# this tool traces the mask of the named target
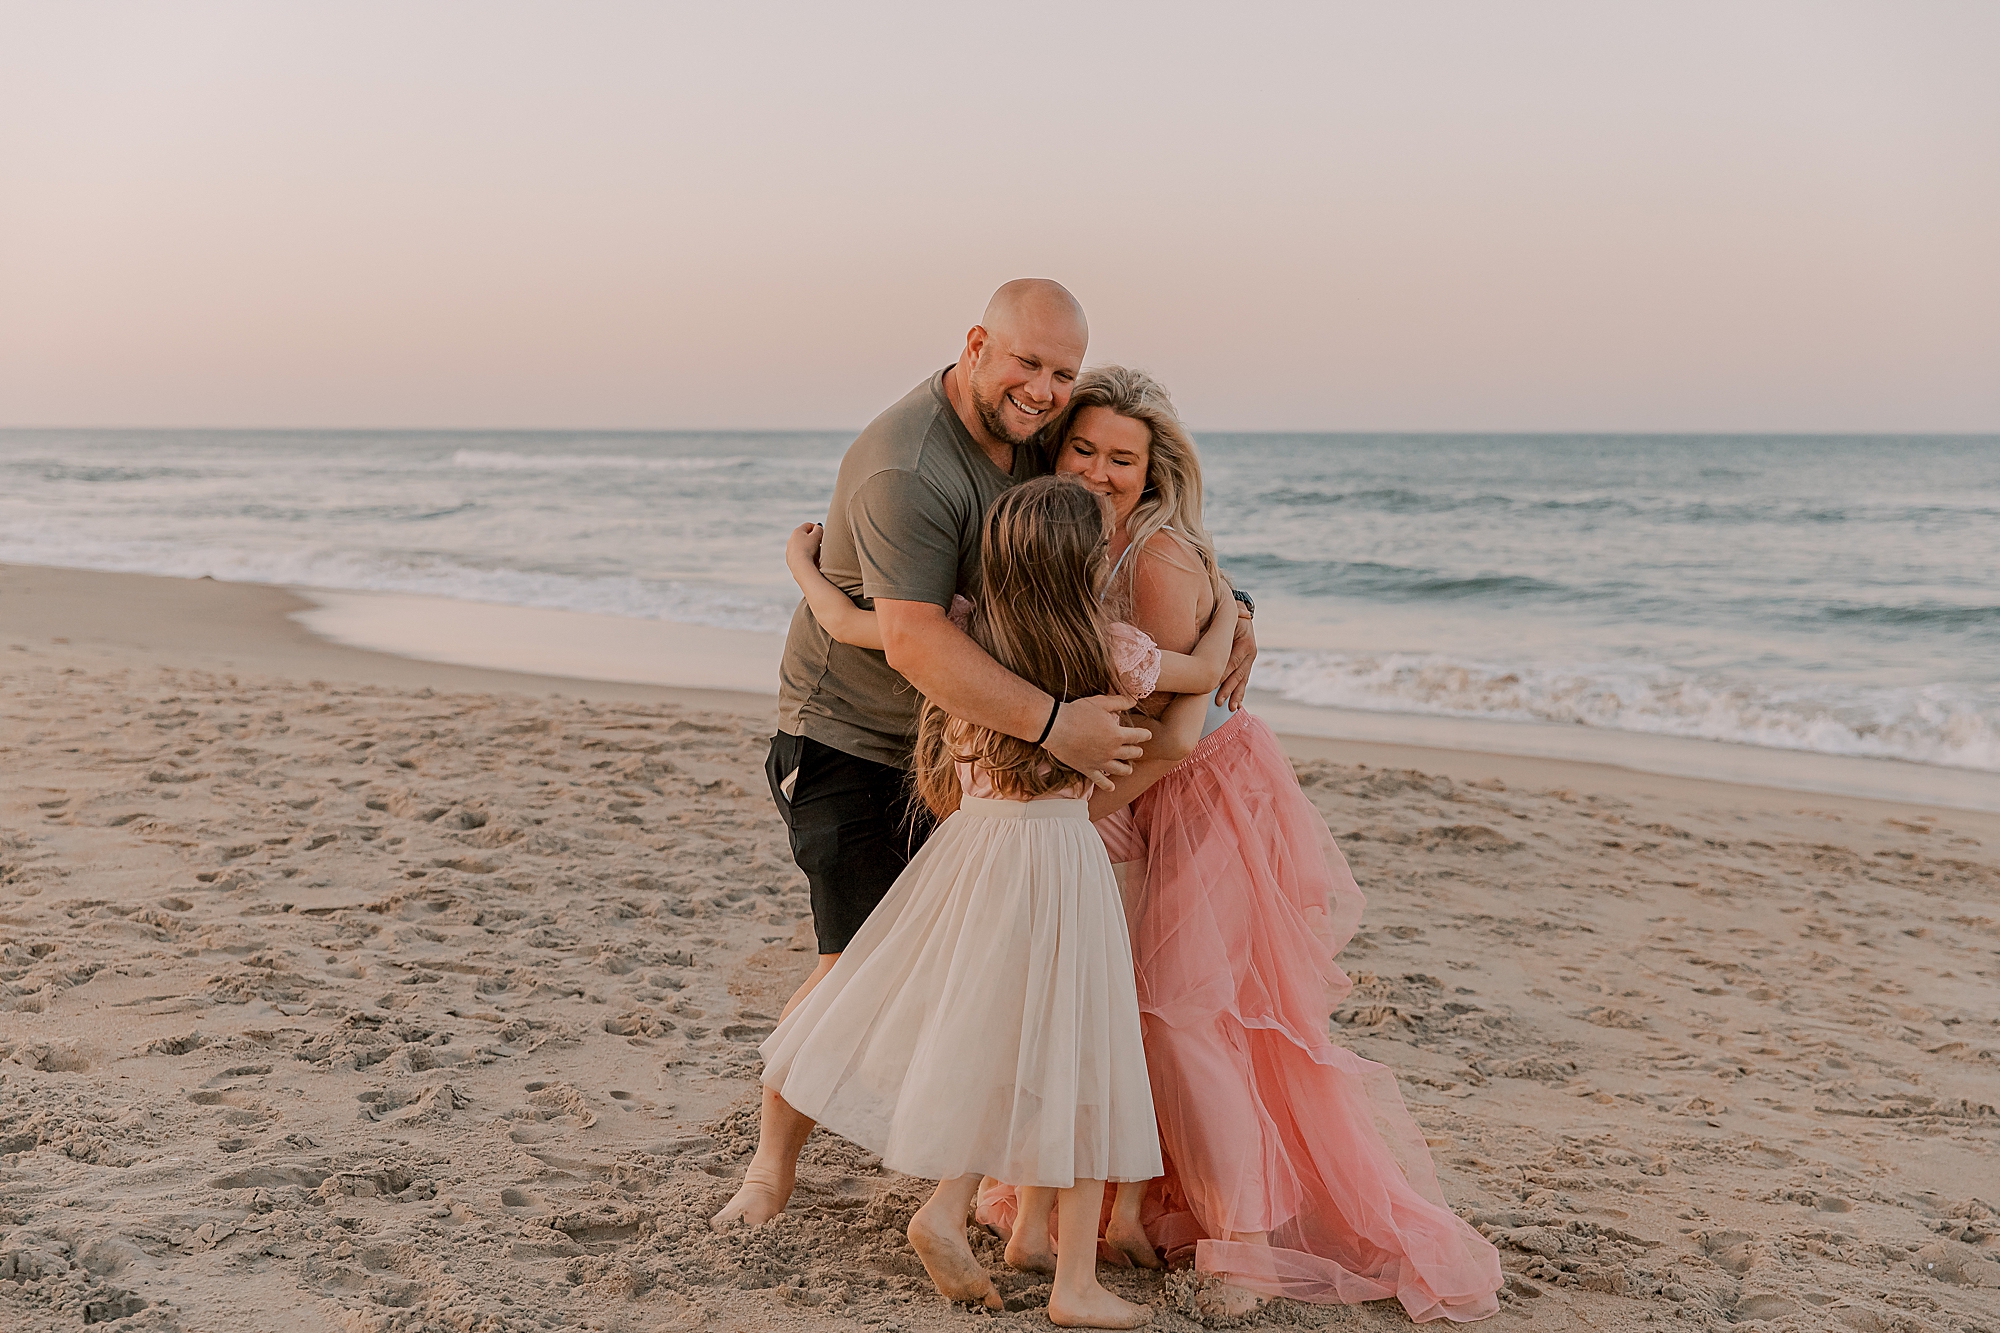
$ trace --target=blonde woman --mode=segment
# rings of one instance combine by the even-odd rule
[[[1475,1320],[1495,1313],[1502,1277],[1496,1250],[1445,1206],[1423,1136],[1404,1106],[1391,1071],[1329,1040],[1330,1010],[1351,986],[1334,957],[1357,929],[1365,901],[1319,814],[1306,799],[1273,732],[1253,714],[1209,703],[1201,738],[1185,756],[1170,740],[1151,742],[1133,774],[1091,798],[1091,813],[1123,878],[1146,1052],[1167,1171],[1160,1181],[1121,1188],[1104,1234],[1108,1245],[1145,1265],[1192,1250],[1196,1268],[1219,1279],[1207,1298],[1215,1314],[1244,1314],[1266,1295],[1337,1304],[1398,1297],[1413,1319]],[[1203,524],[1199,457],[1165,390],[1143,371],[1103,366],[1079,377],[1053,467],[1107,498],[1115,516],[1106,612],[1150,635],[1164,652],[1187,651],[1215,610],[1214,546]],[[987,1189],[978,1215],[1009,1233],[1009,1254],[1034,1267],[1050,1247],[1047,1195]]]

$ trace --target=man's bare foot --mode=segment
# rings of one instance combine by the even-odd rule
[[[1204,1318],[1232,1319],[1242,1318],[1267,1303],[1267,1298],[1246,1288],[1219,1281],[1205,1282],[1196,1297],[1196,1308]]]
[[[761,1226],[786,1208],[795,1183],[795,1166],[788,1162],[775,1167],[753,1160],[746,1171],[743,1183],[726,1205],[711,1218],[711,1227],[718,1231],[727,1230],[741,1221],[754,1228]]]
[[[1163,1266],[1154,1246],[1140,1225],[1114,1213],[1106,1229],[1105,1242],[1116,1252],[1138,1267],[1158,1269]]]
[[[1028,1228],[1017,1219],[1017,1224],[1008,1240],[1005,1251],[1005,1259],[1009,1266],[1020,1271],[1053,1275],[1056,1270],[1056,1254],[1045,1223],[1041,1228]]]
[[[964,1218],[939,1217],[928,1204],[914,1215],[907,1231],[908,1238],[939,1292],[953,1302],[978,1304],[997,1311],[1005,1307],[989,1276],[973,1254],[966,1239]]]
[[[1073,1328],[1132,1329],[1148,1323],[1151,1317],[1151,1307],[1130,1303],[1094,1283],[1086,1292],[1076,1295],[1067,1294],[1059,1287],[1052,1293],[1047,1310],[1051,1322],[1060,1327]]]

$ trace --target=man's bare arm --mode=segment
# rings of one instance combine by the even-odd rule
[[[1050,695],[1009,672],[948,620],[943,608],[927,602],[876,599],[875,606],[888,663],[924,695],[954,717],[1032,742],[1042,734],[1053,701]],[[1073,700],[1062,707],[1043,747],[1063,763],[1091,777],[1098,786],[1110,786],[1109,778],[1128,774],[1150,732],[1124,726],[1119,715],[1134,702],[1119,695]]]

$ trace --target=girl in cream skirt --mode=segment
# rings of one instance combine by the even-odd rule
[[[1090,822],[1083,779],[1028,742],[955,721],[927,703],[920,724],[913,776],[919,792],[942,821],[829,973],[764,1042],[764,1082],[800,1113],[881,1155],[891,1169],[942,1182],[928,1212],[948,1198],[956,1218],[918,1215],[911,1236],[942,1291],[999,1306],[988,1280],[963,1273],[965,1211],[980,1176],[1058,1190],[1058,1211],[1093,1229],[1106,1181],[1144,1181],[1162,1171],[1123,905],[1103,843]],[[1072,481],[1046,477],[1007,491],[988,514],[983,539],[982,592],[966,630],[1008,668],[1061,699],[1149,686],[1159,658],[1149,640],[1107,624],[1093,591],[1102,572],[1106,515],[1099,500]],[[1134,1327],[1149,1315],[1097,1285],[1091,1246],[1059,1257],[1049,1317],[1065,1326]],[[1199,728],[1198,698],[1178,722]]]
[[[1161,1166],[1123,908],[1102,841],[1090,824],[1087,801],[1065,792],[1030,800],[967,794],[921,849],[831,971],[764,1044],[765,1080],[797,1110],[839,1135],[877,1151],[891,1169],[934,1181],[981,1174],[1024,1185],[1070,1188],[1079,1180],[1144,1181],[1160,1174]],[[985,788],[973,772],[967,787]]]

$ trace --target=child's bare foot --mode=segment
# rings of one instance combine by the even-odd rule
[[[1105,1241],[1114,1250],[1139,1267],[1157,1269],[1163,1266],[1155,1248],[1141,1225],[1114,1213],[1105,1231]]]
[[[1060,1327],[1074,1328],[1133,1329],[1148,1323],[1151,1317],[1150,1307],[1128,1302],[1093,1282],[1081,1293],[1067,1293],[1059,1285],[1052,1294],[1047,1309],[1051,1322]]]
[[[1009,1266],[1021,1271],[1049,1274],[1056,1272],[1057,1255],[1051,1232],[1051,1217],[1056,1205],[1057,1192],[1049,1187],[1023,1186],[1016,1190],[1016,1217],[1007,1242],[1005,1257]]]
[[[1225,1282],[1210,1282],[1205,1284],[1196,1297],[1196,1306],[1202,1317],[1216,1319],[1235,1319],[1244,1317],[1265,1304],[1268,1298],[1248,1289]]]
[[[754,1228],[762,1225],[785,1209],[795,1183],[795,1166],[788,1161],[775,1164],[761,1163],[754,1158],[746,1171],[743,1183],[727,1204],[710,1219],[711,1227],[718,1231],[726,1230],[742,1220]]]
[[[1017,1223],[1008,1240],[1005,1250],[1005,1259],[1009,1266],[1017,1270],[1042,1274],[1053,1274],[1056,1270],[1056,1254],[1045,1223],[1039,1228],[1030,1228],[1017,1218]],[[1031,1231],[1038,1231],[1039,1235],[1030,1235]]]
[[[907,1232],[908,1238],[938,1291],[950,1301],[981,1305],[997,1311],[1004,1308],[1004,1302],[974,1255],[966,1239],[964,1219],[939,1216],[928,1203],[913,1216]]]

